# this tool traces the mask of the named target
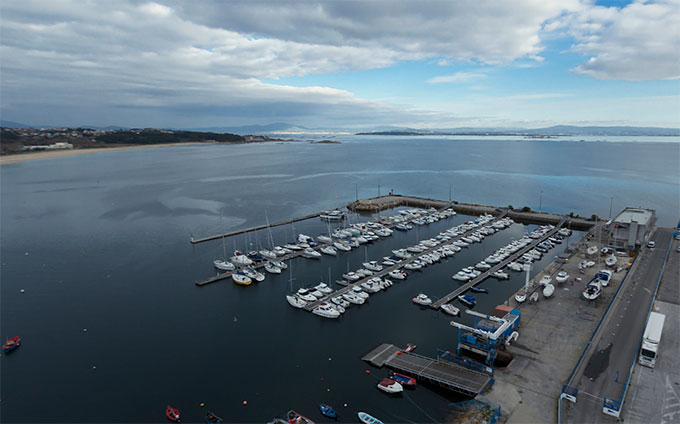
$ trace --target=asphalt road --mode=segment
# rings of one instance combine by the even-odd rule
[[[570,407],[568,422],[582,423],[615,422],[615,418],[604,414],[602,410],[604,397],[620,400],[633,359],[636,355],[648,311],[672,233],[670,229],[658,228],[652,239],[657,243],[655,250],[644,247],[633,269],[601,328],[594,349],[591,349],[577,374],[573,384],[579,387],[578,402]]]

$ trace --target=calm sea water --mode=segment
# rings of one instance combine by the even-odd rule
[[[660,224],[673,225],[678,219],[680,151],[679,143],[592,143],[487,139],[405,138],[337,136],[344,144],[275,143],[227,146],[188,146],[100,153],[0,166],[1,337],[22,336],[23,344],[14,354],[0,357],[1,377],[0,419],[4,422],[163,422],[167,403],[180,408],[185,422],[199,421],[205,412],[199,403],[231,422],[263,422],[292,408],[320,421],[317,402],[333,403],[344,421],[356,421],[356,411],[364,410],[387,421],[420,422],[442,421],[448,402],[459,398],[425,385],[398,397],[388,397],[374,387],[388,371],[371,368],[359,358],[379,343],[418,344],[418,353],[434,357],[437,348],[455,349],[457,334],[443,313],[414,306],[409,299],[421,291],[438,298],[458,285],[450,276],[532,228],[517,224],[371,298],[367,305],[351,307],[339,321],[329,321],[289,307],[283,296],[291,289],[337,278],[349,268],[356,269],[365,258],[376,259],[470,218],[461,215],[334,257],[314,261],[296,258],[288,271],[245,289],[226,281],[199,288],[192,282],[213,275],[212,260],[223,253],[268,243],[267,232],[197,245],[189,244],[189,235],[201,236],[290,218],[345,204],[359,198],[389,192],[448,199],[450,187],[455,200],[485,204],[539,207],[546,211],[608,216],[612,196],[614,212],[627,205],[656,208]],[[516,273],[509,282],[486,281],[491,294],[478,296],[478,311],[487,311],[507,298],[524,282]],[[310,220],[271,230],[275,243],[292,240],[294,231],[317,235],[328,230],[320,220]]]

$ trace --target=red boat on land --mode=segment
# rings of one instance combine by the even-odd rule
[[[180,414],[178,410],[178,409],[168,405],[166,409],[166,415],[169,420],[179,423],[180,421]]]
[[[13,337],[6,341],[3,345],[3,350],[6,354],[14,350],[20,346],[21,342],[20,338],[18,336],[14,337]]]
[[[412,344],[409,343],[403,350],[405,352],[411,352],[416,349],[416,345]]]
[[[408,376],[398,373],[395,372],[389,377],[401,384],[405,386],[415,386],[416,384],[416,379],[412,377]]]

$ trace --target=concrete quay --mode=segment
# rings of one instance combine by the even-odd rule
[[[563,383],[567,380],[604,312],[626,273],[624,269],[613,274],[612,281],[599,298],[593,301],[586,300],[581,293],[584,286],[604,265],[603,258],[591,259],[600,262],[591,268],[580,270],[578,264],[586,259],[587,240],[593,240],[595,227],[579,241],[570,245],[575,249],[564,264],[553,262],[531,280],[538,282],[545,273],[553,276],[562,269],[571,276],[567,282],[559,284],[553,280],[556,289],[554,294],[546,300],[539,291],[539,300],[535,302],[528,300],[518,305],[513,295],[506,303],[520,311],[522,315],[518,340],[507,349],[515,357],[506,369],[495,369],[495,385],[484,397],[502,405],[502,420],[513,423],[557,422],[557,400]],[[619,257],[619,264],[631,262],[631,257]],[[534,285],[533,290],[538,290],[540,286]]]
[[[648,312],[665,259],[668,246],[672,236],[672,230],[665,228],[658,228],[652,237],[657,247],[653,249],[642,248],[619,294],[593,340],[583,360],[577,368],[570,385],[579,388],[577,403],[566,402],[562,405],[563,421],[571,423],[615,423],[617,418],[603,413],[604,397],[619,400],[624,392],[630,368],[636,359]],[[677,338],[672,336],[667,339]]]

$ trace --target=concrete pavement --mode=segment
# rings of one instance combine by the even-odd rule
[[[672,230],[665,228],[659,228],[652,238],[656,243],[656,249],[642,248],[638,259],[594,340],[592,347],[576,373],[571,385],[579,387],[578,402],[574,404],[565,401],[568,422],[579,423],[616,422],[615,418],[604,414],[602,410],[604,397],[618,400],[621,396],[633,360],[637,353],[640,337],[643,331],[646,317],[669,241],[672,236]]]

